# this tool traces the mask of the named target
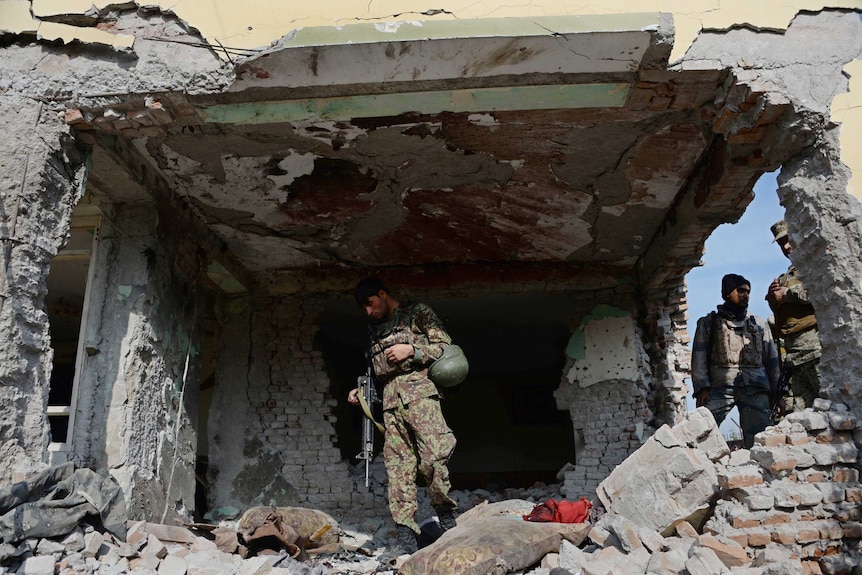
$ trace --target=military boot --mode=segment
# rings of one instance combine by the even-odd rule
[[[396,525],[397,530],[396,541],[394,545],[390,546],[389,550],[380,555],[378,562],[385,564],[393,564],[397,558],[403,555],[409,555],[417,552],[417,533],[411,528],[404,525]]]
[[[440,507],[435,509],[440,525],[444,532],[449,530],[457,526],[453,508],[451,507]]]

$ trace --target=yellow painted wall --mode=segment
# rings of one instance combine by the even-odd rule
[[[850,87],[848,93],[837,95],[833,101],[831,111],[833,121],[841,124],[840,133],[840,143],[843,161],[851,170],[853,175],[848,186],[848,192],[852,194],[862,202],[862,184],[859,179],[862,175],[862,60],[855,60],[843,68],[845,72],[850,78]]]
[[[500,6],[495,0],[446,0],[446,12],[426,13],[429,5],[423,0],[326,0],[322,2],[278,0],[173,0],[169,2],[148,2],[174,14],[195,28],[211,43],[242,49],[262,48],[296,29],[314,27],[345,27],[362,22],[471,20],[489,18],[658,12],[672,13],[675,27],[675,39],[671,62],[682,57],[701,30],[722,30],[741,24],[768,30],[784,30],[800,10],[817,11],[827,7],[861,10],[860,0],[833,0],[829,2],[797,0],[601,0],[573,5],[565,0],[534,0]],[[80,40],[124,47],[131,46],[133,39],[127,36],[113,35],[98,30],[38,21],[38,18],[60,14],[84,13],[94,6],[101,8],[116,2],[108,0],[0,0],[0,29],[14,33],[35,32],[48,39]],[[862,111],[859,106],[862,95],[862,65],[855,61],[847,67],[847,73],[853,76],[850,93],[838,96],[833,105],[833,119],[842,123],[842,159],[858,174],[862,174]],[[856,184],[852,193],[862,200],[862,186]],[[37,21],[28,15],[30,4]]]

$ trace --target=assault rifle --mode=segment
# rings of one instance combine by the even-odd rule
[[[790,366],[785,362],[781,371],[780,377],[777,383],[770,388],[770,401],[772,412],[772,417],[773,421],[778,422],[787,412],[785,398],[790,394]]]
[[[370,467],[374,452],[374,425],[383,433],[384,429],[373,417],[372,410],[374,405],[380,402],[376,388],[376,384],[370,364],[365,375],[357,377],[358,396],[361,406],[365,415],[362,426],[362,450],[356,458],[365,461],[365,486],[370,487]]]

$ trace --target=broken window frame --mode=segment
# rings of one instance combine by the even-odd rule
[[[73,259],[87,256],[88,267],[75,355],[74,371],[69,405],[49,404],[46,409],[46,416],[67,416],[66,440],[62,442],[51,441],[48,446],[49,464],[54,465],[68,461],[68,454],[72,449],[80,381],[86,356],[86,338],[93,282],[95,274],[96,260],[100,237],[101,225],[101,215],[85,215],[79,216],[73,215],[70,230],[91,230],[93,235],[92,243],[88,250],[77,250],[61,249],[51,261],[52,266],[56,262],[65,259]]]

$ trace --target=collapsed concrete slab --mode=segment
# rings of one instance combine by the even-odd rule
[[[607,511],[623,516],[638,525],[668,534],[677,523],[688,519],[705,510],[719,489],[718,476],[710,454],[715,460],[730,451],[718,432],[714,419],[708,410],[700,408],[675,428],[664,425],[639,449],[614,470],[599,486],[597,493]],[[705,451],[697,448],[701,443],[707,447]]]

